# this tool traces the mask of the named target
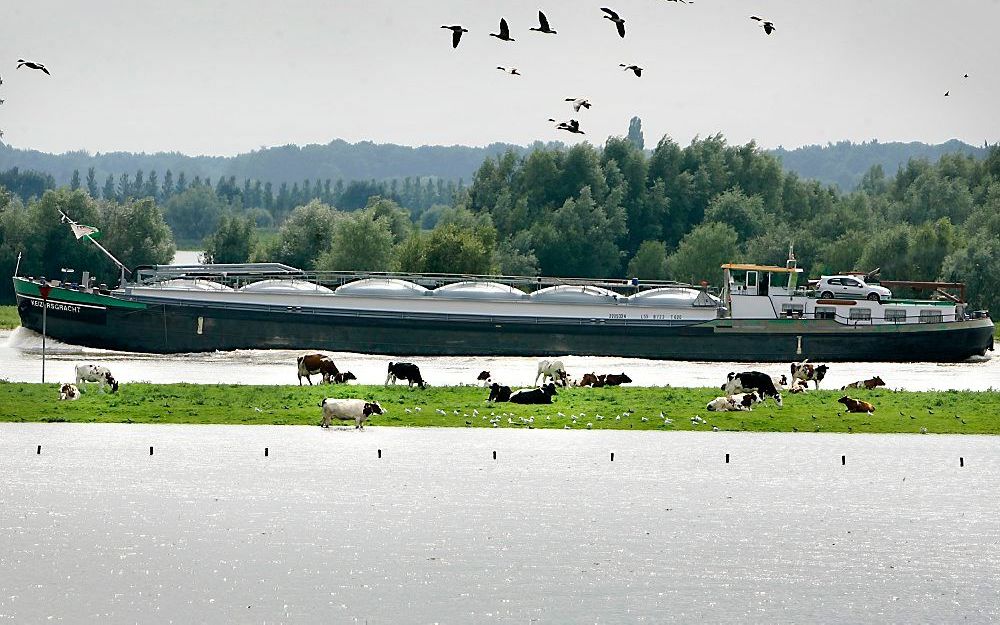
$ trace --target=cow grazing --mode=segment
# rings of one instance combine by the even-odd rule
[[[398,379],[406,380],[410,388],[415,382],[421,389],[425,389],[425,383],[422,377],[418,366],[412,363],[398,363],[390,362],[388,366],[388,371],[386,380],[384,385],[390,384],[390,380],[394,386]]]
[[[770,396],[779,406],[783,405],[781,393],[776,389],[771,377],[765,373],[753,371],[739,373],[731,372],[727,377],[727,383],[721,386],[728,396],[747,391],[756,391],[762,401]]]
[[[878,387],[885,386],[884,382],[878,375],[873,378],[866,380],[854,382],[843,387],[841,390],[846,390],[850,388],[864,388],[870,390]]]
[[[512,403],[525,404],[552,404],[552,396],[557,394],[554,383],[548,383],[539,388],[529,389],[522,389],[517,391],[511,395],[508,401]]]
[[[356,429],[363,429],[364,423],[372,414],[381,415],[386,413],[377,402],[367,402],[361,399],[349,399],[325,398],[321,404],[323,418],[321,427],[328,428],[332,419],[347,421],[354,420]]]
[[[321,354],[310,354],[297,357],[297,366],[298,380],[300,387],[303,376],[312,386],[311,375],[321,374],[323,383],[329,384],[339,371],[335,364],[328,356]]]
[[[489,385],[492,377],[490,371],[481,371],[477,377],[477,382],[481,382],[485,386]]]
[[[100,392],[104,392],[105,386],[110,387],[112,393],[116,393],[119,388],[119,384],[111,374],[109,369],[105,367],[91,364],[84,364],[75,366],[76,379],[74,383],[79,387],[85,382],[99,383]]]
[[[352,380],[357,380],[356,376],[350,371],[335,374],[332,380],[333,384],[342,384],[347,383]]]
[[[607,386],[618,386],[627,383],[631,383],[632,379],[624,373],[619,375],[615,374],[601,375],[603,383]]]
[[[798,379],[808,382],[813,381],[818,390],[819,382],[823,380],[829,368],[827,365],[816,365],[803,361],[802,363],[791,363],[791,372],[793,380]]]
[[[854,399],[848,396],[845,396],[836,401],[845,405],[849,413],[866,413],[871,414],[875,411],[875,407],[871,403],[860,400]]]
[[[604,386],[604,383],[602,379],[593,373],[588,373],[583,375],[576,385],[581,386],[589,386],[594,388],[598,388]]]
[[[61,401],[66,400],[77,400],[80,398],[81,394],[78,388],[75,384],[64,383],[60,387],[60,393],[59,398]]]
[[[537,385],[540,377],[543,384],[549,379],[556,384],[560,384],[564,387],[568,385],[568,375],[562,361],[558,360],[551,361],[547,360],[541,360],[538,364],[536,378],[534,383]]]
[[[509,401],[512,393],[510,386],[502,386],[495,382],[490,385],[490,393],[487,402],[505,402]]]

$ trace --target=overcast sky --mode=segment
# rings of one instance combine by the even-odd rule
[[[1000,0],[697,0],[691,6],[663,0],[358,0],[178,0],[151,2],[140,0],[33,0],[6,3],[0,23],[0,127],[10,145],[47,151],[160,151],[228,155],[266,146],[366,140],[412,145],[514,143],[579,137],[555,130],[545,119],[577,117],[593,144],[626,132],[630,116],[642,117],[648,147],[666,133],[683,145],[696,136],[721,132],[732,144],[755,140],[764,147],[793,147],[842,139],[941,142],[955,137],[976,145],[1000,140]],[[627,19],[627,37],[622,41],[600,11],[604,1]],[[469,31],[456,51],[443,24],[464,24]],[[575,116],[563,97],[590,97],[594,107]],[[489,36],[506,16],[516,43],[505,43]],[[53,75],[15,68],[18,57],[44,62]],[[530,32],[542,8],[558,36]],[[766,36],[750,14],[762,15],[776,23],[776,33]],[[620,70],[620,62],[645,67],[642,79]],[[524,76],[512,78],[494,67],[515,65]]]

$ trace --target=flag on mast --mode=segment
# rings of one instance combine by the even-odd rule
[[[71,229],[78,240],[85,236],[89,236],[92,238],[99,236],[100,232],[96,227],[81,224],[71,223]]]

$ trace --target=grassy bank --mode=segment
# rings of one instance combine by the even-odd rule
[[[79,401],[57,401],[57,384],[0,383],[0,420],[22,422],[100,422],[220,424],[318,424],[320,417],[319,401],[325,396],[360,397],[378,400],[389,413],[372,418],[372,426],[492,427],[489,418],[492,412],[501,417],[498,427],[526,427],[521,418],[535,418],[530,427],[585,429],[588,422],[596,429],[709,430],[716,425],[720,430],[825,432],[918,433],[925,427],[929,433],[1000,434],[1000,393],[974,392],[918,392],[853,390],[851,396],[872,402],[877,408],[874,415],[848,414],[836,400],[843,394],[839,391],[821,391],[787,397],[783,409],[770,402],[749,412],[715,413],[706,412],[705,404],[720,393],[715,389],[613,388],[594,389],[576,388],[561,390],[552,406],[487,405],[484,390],[476,387],[440,387],[422,391],[403,387],[353,386],[324,387],[124,384],[117,395],[102,394],[91,386]],[[699,415],[709,424],[693,425],[690,418]],[[659,416],[661,412],[673,422],[668,424]]]
[[[16,328],[20,325],[20,320],[18,315],[16,306],[0,306],[0,330],[8,330]]]

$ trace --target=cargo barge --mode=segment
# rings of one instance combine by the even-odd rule
[[[328,272],[306,272],[280,264],[142,266],[116,289],[15,275],[14,284],[22,326],[41,333],[44,309],[47,335],[67,343],[130,352],[171,353],[270,348],[341,351],[402,356],[538,356],[593,355],[675,360],[780,362],[810,358],[817,361],[917,361],[952,362],[985,355],[993,349],[994,326],[987,311],[974,311],[957,298],[941,300],[889,299],[839,299],[798,284],[799,267],[723,264],[723,288],[716,293],[681,283],[517,277]]]

